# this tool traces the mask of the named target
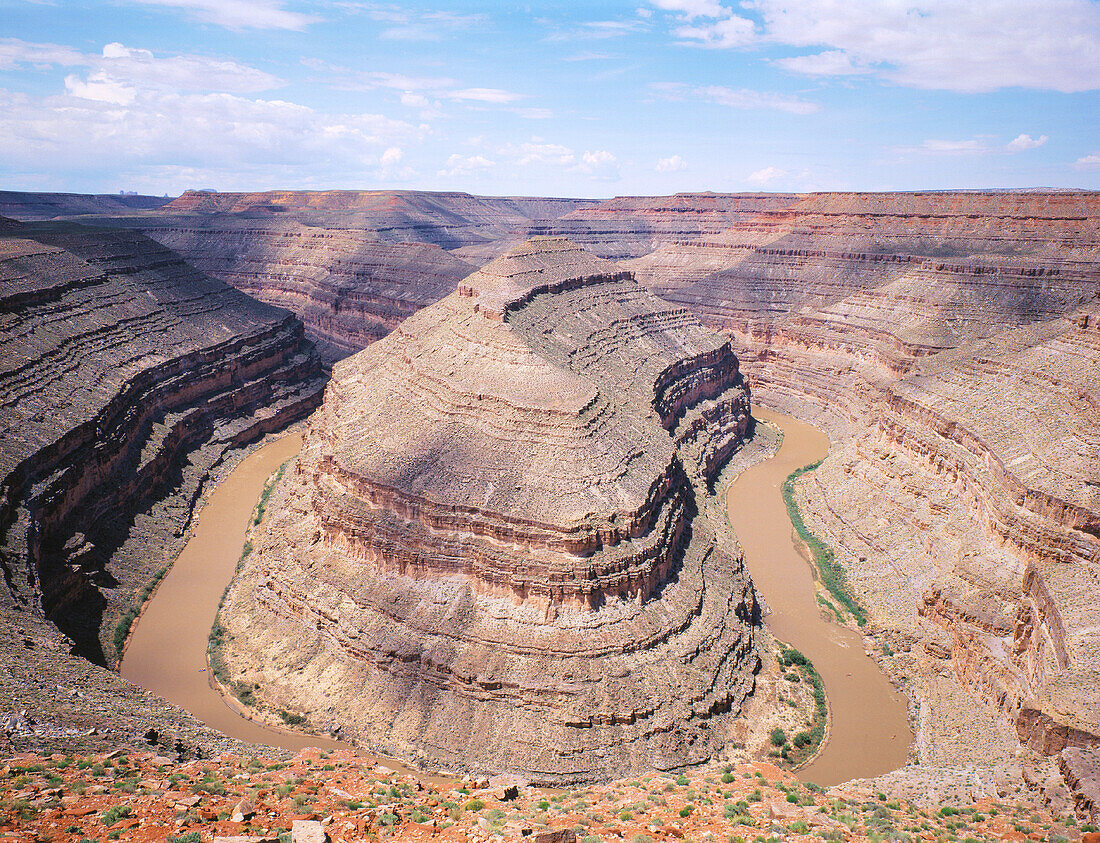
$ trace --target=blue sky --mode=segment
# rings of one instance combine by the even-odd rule
[[[190,187],[226,190],[411,188],[503,195],[603,196],[694,191],[886,190],[1045,186],[1100,189],[1100,1],[1092,0],[645,0],[630,2],[473,3],[438,0],[401,4],[358,0],[0,0],[0,189],[177,194]]]

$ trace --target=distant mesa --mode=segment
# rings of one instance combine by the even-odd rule
[[[261,699],[378,748],[442,766],[518,773],[537,783],[564,783],[695,764],[717,755],[755,679],[754,594],[737,552],[712,527],[707,483],[742,440],[749,420],[749,394],[728,341],[704,328],[687,312],[656,299],[624,270],[562,239],[534,238],[467,277],[455,293],[407,318],[393,334],[335,365],[322,407],[312,419],[303,453],[269,502],[270,517],[227,600],[222,619],[233,638],[227,651],[233,680],[258,684]]]

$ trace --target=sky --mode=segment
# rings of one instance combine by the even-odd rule
[[[185,190],[380,189],[460,190],[477,194],[600,197],[703,191],[917,190],[1037,187],[1100,188],[1100,0],[679,0],[510,2],[315,0],[0,0],[0,189],[176,195]]]

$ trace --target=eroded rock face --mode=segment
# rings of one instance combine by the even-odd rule
[[[1001,194],[844,194],[812,196],[785,210],[766,212],[717,236],[664,248],[629,264],[647,284],[733,335],[762,402],[818,421],[834,438],[833,454],[799,491],[815,527],[841,554],[874,623],[898,652],[891,659],[898,673],[914,678],[914,693],[921,706],[921,754],[931,764],[1006,759],[1018,739],[1044,754],[1100,742],[1095,629],[1100,616],[1089,596],[1100,581],[1100,403],[1100,335],[1095,328],[1100,267],[1100,197],[1095,193]]]
[[[74,641],[78,652],[103,665],[115,659],[110,630],[137,590],[168,560],[172,537],[183,531],[205,480],[230,451],[309,413],[319,402],[323,387],[318,358],[294,315],[258,302],[186,265],[178,256],[142,235],[63,224],[38,223],[0,227],[0,530],[5,610],[45,615]]]
[[[432,244],[384,242],[373,233],[336,228],[323,228],[280,219],[239,221],[220,217],[214,222],[197,221],[181,224],[146,222],[142,232],[177,252],[202,272],[224,281],[262,301],[292,310],[305,324],[308,335],[326,359],[333,362],[359,350],[389,333],[408,315],[450,293],[474,267]]]
[[[67,216],[90,214],[126,214],[152,210],[167,204],[170,200],[166,197],[124,194],[85,194],[7,191],[0,191],[0,215],[20,220],[44,220]]]
[[[618,197],[587,207],[577,208],[553,220],[545,219],[526,228],[531,234],[564,236],[600,256],[612,259],[637,258],[669,244],[694,243],[697,239],[718,234],[734,224],[751,219],[762,212],[786,208],[803,198],[796,194],[726,194],[705,192],[676,194],[672,196]]]
[[[748,395],[729,344],[682,310],[660,302],[621,269],[562,240],[536,238],[468,277],[454,294],[408,318],[392,335],[336,365],[322,409],[313,417],[303,454],[269,502],[270,520],[223,607],[233,680],[260,683],[262,699],[375,746],[445,766],[516,772],[535,782],[567,782],[698,763],[720,751],[758,663],[752,639],[753,593],[735,550],[726,546],[710,522],[707,482],[743,437],[748,421]]]

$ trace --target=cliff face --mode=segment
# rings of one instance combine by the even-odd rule
[[[233,681],[259,683],[261,699],[371,744],[443,765],[518,772],[537,782],[567,782],[615,775],[648,766],[670,769],[702,761],[719,751],[754,677],[753,592],[734,550],[724,547],[706,515],[706,480],[742,439],[748,419],[748,395],[729,344],[703,328],[685,311],[664,305],[617,267],[559,239],[535,239],[473,274],[452,295],[408,318],[392,335],[337,365],[300,457],[268,504],[269,520],[223,608]]]
[[[213,223],[198,221],[194,224],[146,223],[142,232],[182,255],[192,265],[262,301],[291,310],[305,323],[307,335],[330,362],[358,351],[389,333],[408,315],[454,291],[458,282],[475,268],[434,245],[384,242],[372,233],[336,228],[321,228],[284,220],[219,220]]]
[[[554,219],[545,219],[532,224],[526,229],[530,234],[567,237],[597,255],[612,259],[633,258],[648,254],[667,244],[688,242],[723,231],[733,224],[752,218],[761,212],[786,208],[802,198],[795,194],[718,194],[709,192],[679,194],[661,197],[617,197],[589,207],[579,208]]]
[[[925,760],[955,763],[979,753],[1007,753],[1017,738],[1044,754],[1100,742],[1100,709],[1095,691],[1097,611],[1086,596],[1100,577],[1100,380],[1096,298],[1100,274],[1100,198],[1095,193],[817,195],[784,210],[766,212],[715,237],[667,247],[629,264],[651,286],[733,336],[762,402],[816,419],[834,435],[834,452],[799,493],[820,532],[838,549],[876,626],[895,644],[897,673],[916,678],[914,692],[921,703]],[[970,696],[982,699],[1009,730],[996,733]]]
[[[447,249],[483,244],[511,233],[535,218],[552,218],[595,203],[591,200],[539,198],[480,197],[464,193],[409,191],[273,191],[262,193],[220,193],[189,191],[161,208],[160,214],[183,217],[208,216],[265,219],[284,217],[315,226],[329,228],[349,228],[374,232],[378,238],[390,242],[414,242],[434,244]]]
[[[154,210],[168,203],[170,199],[153,196],[121,194],[97,194],[41,193],[9,191],[0,191],[0,215],[20,220],[44,220],[67,216],[90,214],[126,214]]]
[[[47,617],[75,642],[76,652],[102,665],[115,659],[109,631],[134,594],[169,557],[173,540],[185,527],[203,483],[232,450],[302,417],[318,404],[323,386],[317,357],[293,314],[264,305],[194,270],[173,253],[139,234],[43,222],[0,231],[0,534],[6,611]]]

